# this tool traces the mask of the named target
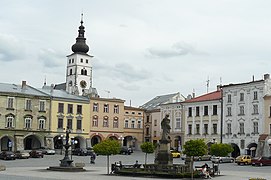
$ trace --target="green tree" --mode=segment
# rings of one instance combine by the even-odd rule
[[[193,162],[194,156],[201,156],[207,154],[207,146],[204,141],[203,139],[198,139],[194,140],[191,140],[186,142],[184,146],[184,150],[183,153],[187,155],[186,156],[190,157],[190,165],[191,175],[191,179],[193,179]]]
[[[119,142],[116,140],[106,139],[108,140],[105,140],[93,146],[93,149],[95,153],[99,155],[103,155],[107,156],[107,174],[109,174],[109,156],[112,155],[119,154],[121,146]]]
[[[141,144],[141,147],[140,145],[142,152],[146,153],[145,154],[145,165],[147,162],[147,154],[153,153],[155,149],[155,146],[150,142],[143,142],[145,143]]]
[[[211,155],[220,156],[228,156],[229,154],[230,153],[234,151],[234,150],[230,144],[212,144],[210,149],[210,153]]]

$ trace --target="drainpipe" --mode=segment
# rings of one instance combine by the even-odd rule
[[[223,143],[222,138],[223,140],[223,93],[222,88],[220,89],[221,93],[221,101],[220,99],[221,105],[221,117],[220,122],[221,120],[220,129],[220,143]]]

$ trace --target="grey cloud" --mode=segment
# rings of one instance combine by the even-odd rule
[[[205,55],[208,53],[205,53],[198,51],[192,46],[189,44],[181,42],[176,42],[178,43],[174,43],[171,47],[156,47],[148,48],[147,51],[148,51],[148,55],[152,57],[167,58],[182,56],[190,54],[197,55]]]
[[[62,66],[64,65],[59,62],[65,61],[65,58],[63,60],[63,57],[65,57],[63,54],[58,53],[52,49],[43,49],[41,50],[40,50],[38,58],[43,63],[45,67],[52,68]]]
[[[137,85],[129,85],[121,83],[119,83],[118,86],[119,87],[125,90],[130,91],[136,91],[140,90],[140,87]]]
[[[131,82],[143,80],[148,79],[150,75],[147,71],[142,69],[140,70],[135,69],[134,67],[126,63],[122,63],[120,64],[116,64],[114,68],[113,67],[113,72],[117,77],[117,78],[122,80],[126,82]]]
[[[0,61],[11,61],[18,60],[25,56],[24,47],[20,41],[14,36],[5,34],[0,34]]]

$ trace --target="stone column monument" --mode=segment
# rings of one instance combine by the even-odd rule
[[[173,158],[170,152],[170,142],[171,142],[169,134],[171,129],[170,124],[169,116],[168,113],[162,121],[161,124],[162,132],[162,136],[160,142],[159,140],[159,145],[157,151],[155,159],[155,164],[168,165],[172,165],[173,163]]]

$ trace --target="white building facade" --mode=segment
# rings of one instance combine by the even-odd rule
[[[222,88],[223,90],[223,143],[227,143],[231,144],[234,149],[232,156],[235,157],[241,154],[248,154],[254,156],[256,152],[259,135],[264,132],[264,97],[268,92],[270,88],[270,81],[269,74],[265,74],[263,80],[253,81],[245,83],[224,85]]]

